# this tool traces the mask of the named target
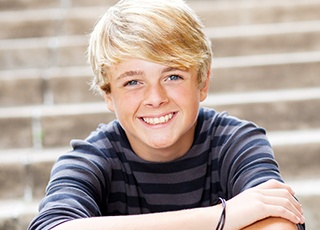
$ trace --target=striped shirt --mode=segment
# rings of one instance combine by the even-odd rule
[[[71,140],[72,151],[61,156],[53,167],[46,195],[41,204],[39,213],[29,227],[30,230],[40,229],[45,230],[69,220],[96,216],[140,214],[209,206],[215,204],[219,197],[230,199],[244,190],[271,179],[282,181],[271,147],[263,129],[250,122],[240,120],[225,113],[219,113],[210,109],[201,108],[199,112],[193,145],[184,156],[174,161],[163,163],[148,162],[138,157],[133,151],[123,129],[117,120],[107,124],[103,124],[85,140]]]

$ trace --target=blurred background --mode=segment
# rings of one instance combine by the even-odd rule
[[[85,53],[89,34],[100,15],[116,1],[108,0],[0,0],[0,230],[18,230],[26,229],[28,224],[37,212],[38,204],[44,193],[52,165],[59,155],[69,150],[69,141],[74,138],[84,138],[101,123],[110,121],[115,116],[108,111],[100,96],[90,92],[88,84],[92,75],[86,60]],[[206,26],[206,32],[212,39],[214,56],[210,94],[203,105],[252,121],[266,128],[284,179],[293,186],[304,207],[308,230],[320,230],[320,52],[320,0],[270,0],[266,1],[250,0],[187,0],[192,8],[196,10]]]

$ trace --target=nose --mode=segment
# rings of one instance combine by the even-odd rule
[[[145,95],[145,105],[149,106],[150,107],[158,107],[168,102],[168,96],[166,91],[164,87],[160,84],[156,84],[154,85],[149,85],[146,90]]]

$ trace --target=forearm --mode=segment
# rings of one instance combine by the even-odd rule
[[[219,219],[222,208],[220,204],[212,207],[200,208],[178,211],[160,213],[122,216],[98,217],[80,219],[69,221],[55,227],[54,230],[70,230],[77,229],[81,230],[90,229],[101,230],[99,229],[122,230],[140,229],[155,230],[175,230],[179,229],[190,230],[210,230],[214,229]]]
[[[289,230],[297,230],[297,225],[296,225],[288,220],[282,218],[270,217],[256,222],[247,227],[246,227],[241,230],[257,230],[255,229],[264,230],[275,230],[279,229],[280,230],[284,229]]]

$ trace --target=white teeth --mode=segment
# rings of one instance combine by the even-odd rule
[[[173,116],[172,112],[171,114],[168,114],[168,115],[155,118],[143,118],[144,121],[149,124],[155,125],[165,123],[169,121]]]

